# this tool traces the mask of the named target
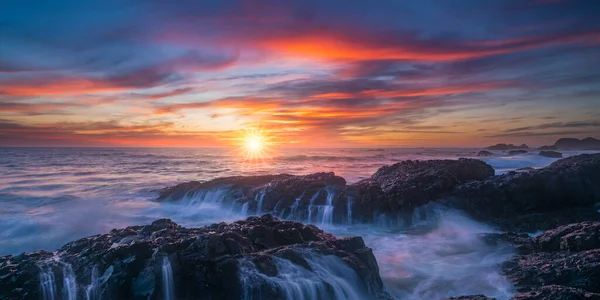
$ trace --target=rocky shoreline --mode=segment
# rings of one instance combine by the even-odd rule
[[[394,221],[396,225],[409,225],[418,209],[430,205],[461,210],[476,220],[492,225],[502,233],[481,234],[481,239],[491,245],[507,245],[516,249],[516,254],[499,267],[516,288],[515,299],[600,299],[600,154],[585,154],[558,160],[545,168],[495,175],[492,167],[477,159],[406,161],[381,168],[370,178],[351,184],[333,173],[322,173],[300,176],[286,174],[248,177],[228,177],[205,182],[190,182],[163,189],[156,201],[214,202],[249,215],[263,215],[228,224],[222,223],[199,228],[184,228],[169,220],[158,220],[147,226],[134,226],[74,241],[55,252],[42,251],[0,257],[0,299],[195,299],[279,299],[325,295],[325,299],[391,299],[383,287],[375,257],[360,237],[338,239],[308,223],[319,225],[360,223],[375,224]],[[316,278],[308,282],[296,282],[281,271],[294,269],[297,278]],[[492,299],[480,294],[449,299]],[[302,288],[296,289],[285,284],[301,284]],[[545,231],[535,237],[527,233]],[[276,217],[303,222],[281,221]]]

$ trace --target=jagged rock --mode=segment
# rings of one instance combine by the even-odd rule
[[[494,176],[494,169],[490,166],[482,161],[474,159],[461,159],[455,160],[405,161],[389,166],[385,166],[381,168],[370,178],[377,183],[391,203],[389,208],[393,211],[411,211],[415,208],[436,199],[443,193],[453,190],[457,186],[472,181],[480,181]]]
[[[520,292],[526,292],[535,287],[550,285],[558,285],[583,289],[587,291],[596,293],[600,292],[600,249],[595,249],[575,253],[563,251],[550,253],[546,252],[538,252],[530,254],[517,256],[502,265],[503,271],[508,277],[517,287]]]
[[[261,295],[270,299],[281,299],[284,295],[284,289],[268,278],[280,276],[289,270],[282,267],[298,269],[299,274],[306,274],[298,280],[314,280],[330,293],[334,290],[325,288],[336,283],[327,277],[343,276],[354,293],[365,299],[389,299],[383,288],[377,264],[370,248],[366,248],[361,237],[338,239],[311,225],[279,220],[268,214],[229,224],[221,223],[199,228],[184,228],[169,220],[158,220],[147,226],[136,226],[112,230],[109,234],[96,235],[68,243],[55,253],[46,252],[24,253],[18,256],[0,256],[0,298],[9,300],[18,299],[41,299],[44,292],[47,297],[51,286],[55,297],[68,291],[84,300],[88,292],[104,299],[165,299],[165,276],[172,274],[172,299],[241,299],[243,295]],[[330,263],[344,271],[325,274]],[[71,288],[63,278],[71,278],[76,281],[77,288]],[[47,288],[41,288],[40,279],[55,279],[45,282]],[[314,273],[314,268],[320,268],[320,273]],[[334,294],[329,294],[328,298],[335,298]],[[69,277],[69,268],[74,276]]]
[[[547,231],[535,238],[535,242],[539,250],[548,252],[565,250],[575,252],[600,248],[600,222],[581,222],[558,227]]]
[[[600,300],[600,294],[596,293],[589,292],[582,289],[568,287],[556,285],[549,285],[536,288],[534,290],[526,292],[518,293],[511,299],[516,300],[554,300],[558,299],[565,300]]]
[[[562,158],[563,156],[563,154],[559,152],[555,151],[540,151],[539,154],[540,156],[552,158]]]
[[[477,153],[478,158],[479,157],[481,157],[492,156],[493,154],[492,152],[484,150],[482,150]]]

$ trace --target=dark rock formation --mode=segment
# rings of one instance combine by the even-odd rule
[[[562,226],[549,230],[540,235],[535,238],[535,242],[539,251],[551,252],[558,251],[572,251],[572,252],[596,249],[600,249],[600,222],[583,222],[581,223],[575,223]]]
[[[442,194],[452,190],[457,186],[472,181],[480,181],[494,176],[494,169],[482,161],[474,159],[460,159],[457,160],[404,161],[390,166],[385,166],[379,169],[369,180],[377,183],[390,203],[389,209],[393,211],[411,211],[415,208],[437,199]]]
[[[493,154],[492,152],[484,150],[482,150],[477,153],[477,157],[483,157],[492,156]]]
[[[598,219],[598,213],[591,208],[595,203],[600,202],[600,154],[585,154],[556,161],[548,167],[528,172],[518,172],[492,177],[486,180],[472,182],[459,186],[445,197],[441,202],[456,208],[462,209],[475,218],[482,221],[491,221],[507,229],[518,229],[524,231],[532,231],[577,221]]]
[[[511,150],[507,153],[510,155],[516,155],[525,154],[529,152],[526,150]]]
[[[451,191],[458,185],[475,180],[483,180],[494,175],[493,168],[480,160],[470,159],[451,160],[407,161],[380,168],[372,177],[347,186],[344,179],[332,173],[319,173],[301,176],[283,175],[248,177],[233,177],[217,179],[203,183],[191,182],[182,184],[162,190],[157,200],[164,201],[172,201],[210,197],[220,197],[216,201],[222,204],[234,206],[241,211],[245,210],[250,213],[270,212],[283,218],[307,221],[319,224],[332,223],[346,223],[350,219],[362,222],[371,222],[375,215],[388,213],[409,212],[414,208],[435,200],[442,194]]]
[[[541,156],[553,158],[562,158],[563,156],[563,154],[559,152],[555,151],[540,151],[539,154]]]
[[[505,144],[501,143],[503,144],[497,144],[486,148],[484,149],[490,150],[494,150],[503,151],[521,149],[529,149],[529,148],[526,144],[518,145],[509,144]]]
[[[600,140],[590,137],[588,137],[581,140],[574,138],[561,138],[555,142],[554,146],[559,149],[568,149],[591,150],[600,150]]]
[[[59,295],[69,294],[85,300],[87,294],[93,299],[167,299],[165,293],[170,293],[170,299],[243,299],[242,295],[262,297],[266,299],[283,299],[286,285],[274,279],[293,268],[304,275],[297,280],[312,280],[330,294],[326,298],[336,299],[333,276],[344,276],[352,292],[362,299],[388,299],[388,295],[383,291],[377,263],[371,251],[360,237],[337,239],[313,226],[278,220],[268,214],[229,224],[222,223],[200,228],[184,228],[166,219],[158,220],[147,226],[134,226],[112,231],[107,234],[93,236],[68,243],[55,253],[43,251],[12,256],[0,256],[0,298],[8,300],[19,299],[58,299]],[[345,271],[326,273],[331,264]]]

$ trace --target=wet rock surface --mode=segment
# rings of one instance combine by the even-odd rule
[[[334,299],[341,288],[335,285],[334,276],[349,276],[345,280],[352,284],[351,292],[368,299],[389,299],[383,289],[377,263],[371,251],[360,237],[338,239],[311,225],[279,220],[268,214],[228,224],[224,223],[198,228],[184,228],[167,219],[158,220],[147,226],[135,226],[113,230],[109,233],[85,238],[67,244],[54,253],[43,251],[12,256],[0,256],[0,299],[59,299],[62,294],[83,299],[241,299],[249,293],[267,294],[273,299],[281,299],[287,291],[270,280],[289,270],[280,267],[286,266],[307,274],[307,278],[314,278],[305,286],[319,288]],[[318,276],[317,267],[327,271],[330,264],[345,271],[343,275],[333,272],[328,276]]]
[[[546,231],[535,237],[524,234],[509,232],[482,235],[482,239],[488,243],[495,245],[501,243],[512,244],[517,250],[517,255],[501,265],[503,272],[515,285],[517,292],[513,299],[600,299],[600,222],[581,222],[562,226]]]

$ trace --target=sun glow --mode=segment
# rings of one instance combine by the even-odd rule
[[[238,144],[240,147],[240,151],[244,157],[245,160],[262,160],[270,156],[270,147],[273,143],[272,140],[272,136],[266,131],[260,128],[251,128],[243,131],[237,139]]]

